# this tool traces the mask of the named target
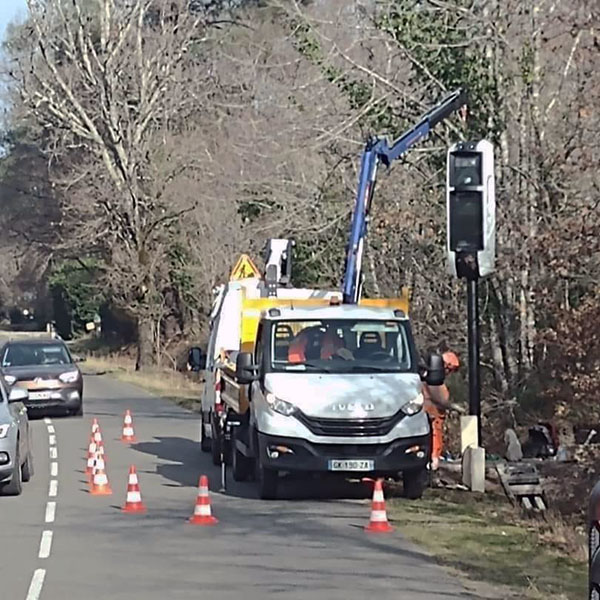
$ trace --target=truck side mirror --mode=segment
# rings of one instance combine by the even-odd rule
[[[254,381],[258,378],[258,366],[253,364],[253,354],[246,352],[242,352],[237,355],[236,364],[236,378],[239,383],[244,384],[248,384]]]
[[[189,352],[188,357],[188,368],[192,371],[197,372],[206,369],[206,361],[207,357],[205,353],[203,353],[201,348],[197,347],[192,347]]]
[[[429,358],[425,380],[428,385],[435,386],[443,385],[445,378],[445,369],[442,356],[438,354],[432,353]]]

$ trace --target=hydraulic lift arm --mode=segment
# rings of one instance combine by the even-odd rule
[[[466,104],[466,93],[459,89],[448,96],[438,105],[426,113],[416,125],[402,135],[390,147],[386,138],[371,138],[367,143],[362,155],[357,196],[352,216],[349,243],[348,243],[343,282],[343,304],[357,304],[360,299],[363,280],[362,269],[362,256],[368,221],[376,180],[377,169],[380,162],[389,167],[392,162],[402,156],[417,142],[428,135],[435,125],[447,118]]]

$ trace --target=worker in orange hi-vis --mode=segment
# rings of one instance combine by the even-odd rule
[[[445,384],[438,386],[430,386],[423,383],[424,407],[431,420],[432,436],[431,469],[436,471],[439,467],[439,463],[443,450],[443,431],[445,419],[448,410],[454,409],[460,412],[464,412],[462,409],[451,403],[449,390]],[[448,351],[442,354],[446,375],[456,372],[460,367],[460,362],[457,356],[454,352]]]

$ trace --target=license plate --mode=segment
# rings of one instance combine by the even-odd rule
[[[43,400],[50,399],[50,392],[29,392],[29,399],[32,400]]]
[[[329,460],[329,471],[374,471],[374,460]]]

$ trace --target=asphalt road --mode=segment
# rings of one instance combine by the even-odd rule
[[[0,498],[0,598],[8,600],[120,599],[135,600],[181,600],[195,598],[211,600],[261,600],[265,598],[293,600],[373,600],[475,599],[401,536],[401,523],[393,534],[373,537],[362,530],[369,518],[370,502],[361,484],[348,485],[341,491],[314,483],[288,483],[281,490],[289,499],[271,502],[256,500],[252,483],[236,484],[230,480],[227,495],[218,493],[219,473],[199,450],[197,417],[159,398],[147,396],[137,388],[102,377],[88,377],[85,383],[86,416],[82,418],[55,418],[32,421],[36,473],[20,498]],[[113,494],[105,497],[89,495],[83,472],[92,415],[99,418],[107,453],[107,471]],[[210,476],[212,512],[220,521],[215,527],[192,526],[186,522],[194,510],[199,474]],[[136,465],[147,515],[124,514],[119,510],[125,500],[129,465]],[[138,443],[128,446],[119,441],[124,411],[131,408]]]

